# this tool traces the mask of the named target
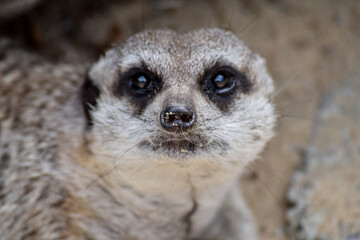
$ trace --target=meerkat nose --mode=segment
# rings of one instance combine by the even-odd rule
[[[196,116],[195,111],[185,107],[175,106],[171,106],[166,108],[161,112],[160,117],[160,121],[163,128],[170,132],[176,132],[187,131],[191,129],[194,125],[196,120]]]

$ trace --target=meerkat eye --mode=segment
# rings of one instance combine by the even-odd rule
[[[215,93],[218,94],[224,94],[230,92],[236,86],[236,82],[234,78],[234,77],[229,74],[221,73],[219,73],[214,75],[210,82],[215,90]]]
[[[160,83],[161,83],[159,77],[154,73],[145,68],[133,68],[123,74],[120,78],[118,87],[118,91],[120,91],[124,90],[123,88],[124,84],[128,84],[129,90],[127,91],[130,95],[131,92],[134,96],[142,97],[140,96],[151,96],[156,93],[157,89],[158,91],[161,86]]]
[[[216,87],[217,89],[221,89],[223,88],[227,85],[229,81],[228,82],[228,78],[225,78],[225,76],[221,74],[216,75],[214,78],[213,78],[211,82],[215,88]]]
[[[202,85],[203,89],[208,96],[212,99],[216,96],[221,97],[225,97],[230,95],[235,92],[235,90],[242,84],[239,78],[240,74],[237,70],[232,67],[228,66],[214,66],[206,71],[204,76],[202,78]]]
[[[223,111],[227,111],[231,105],[231,104],[236,97],[241,97],[240,93],[246,94],[250,92],[252,88],[252,83],[243,72],[241,72],[234,67],[228,65],[216,64],[214,67],[208,68],[200,78],[199,82],[203,91],[205,95]]]
[[[148,76],[142,75],[137,75],[139,76],[134,76],[134,77],[131,81],[131,85],[134,89],[138,90],[142,89],[146,89],[150,84],[150,80],[146,77]]]
[[[139,113],[146,107],[148,102],[161,90],[162,86],[162,81],[161,77],[154,72],[150,70],[145,66],[143,67],[134,67],[120,74],[118,79],[114,85],[114,94],[120,98],[124,96],[128,98],[136,107],[136,112]]]

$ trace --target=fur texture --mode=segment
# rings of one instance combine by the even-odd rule
[[[85,74],[84,68],[49,64],[38,58],[4,46],[0,47],[3,59],[0,64],[1,167],[0,172],[0,236],[4,239],[124,239],[128,240],[227,239],[231,240],[256,239],[256,232],[252,217],[242,197],[238,184],[238,178],[245,166],[256,157],[273,134],[273,128],[276,118],[270,97],[273,91],[272,81],[266,70],[264,60],[252,52],[232,33],[218,29],[202,29],[182,34],[169,30],[146,31],[135,35],[109,51]],[[209,96],[202,87],[206,73],[218,65],[230,66],[244,78],[236,82],[238,90],[229,97]],[[196,113],[196,124],[190,131],[175,133],[166,132],[161,126],[160,113],[165,108],[172,105],[191,107]],[[159,87],[143,99],[128,92],[129,80],[123,80],[125,73],[134,68],[146,69],[159,79]],[[245,76],[250,88],[245,92]]]

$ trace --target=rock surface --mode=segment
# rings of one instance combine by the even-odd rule
[[[293,239],[339,240],[337,239],[360,240],[360,118],[360,78],[352,78],[340,86],[335,87],[325,94],[321,102],[315,121],[310,142],[305,151],[301,164],[301,168],[295,172],[287,197],[293,206],[288,212],[287,216],[289,223],[289,232]]]

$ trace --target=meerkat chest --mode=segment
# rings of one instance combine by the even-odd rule
[[[221,204],[226,191],[230,175],[214,169],[209,169],[205,166],[183,168],[173,164],[154,164],[146,162],[142,164],[137,163],[136,159],[117,167],[109,165],[104,169],[113,169],[98,179],[98,172],[93,169],[85,171],[83,166],[75,165],[70,161],[66,165],[66,169],[71,172],[71,185],[88,186],[84,191],[73,193],[81,197],[89,206],[90,212],[98,219],[104,219],[101,225],[105,224],[113,229],[121,236],[125,233],[130,235],[123,239],[152,239],[151,236],[158,236],[157,239],[181,239],[185,236],[193,236],[201,232],[213,218]],[[86,220],[86,225],[94,225],[90,228],[94,235],[101,231],[97,230],[100,226],[98,221],[91,223]],[[86,158],[87,167],[94,159]],[[102,159],[101,162],[106,163],[112,162],[107,159]],[[90,185],[82,180],[92,180]]]
[[[180,224],[186,228],[183,228],[188,235],[196,236],[204,230],[213,219],[216,213],[220,207],[229,188],[233,183],[234,176],[219,171],[205,174],[202,172],[193,172],[186,170],[173,168],[165,165],[155,167],[140,169],[133,173],[126,171],[118,173],[127,180],[127,184],[138,194],[132,196],[129,201],[133,203],[139,201],[139,209],[143,208],[144,212],[149,211],[154,213],[154,219],[148,219],[152,222],[162,222],[175,225]]]

